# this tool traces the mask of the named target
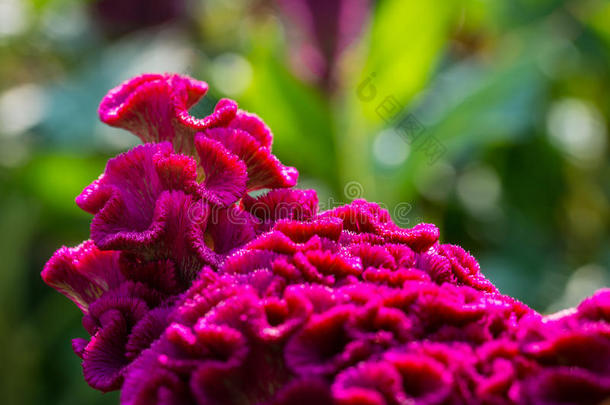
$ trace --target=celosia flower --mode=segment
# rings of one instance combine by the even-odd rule
[[[120,387],[126,365],[163,332],[172,302],[188,287],[204,265],[219,266],[226,255],[255,237],[260,221],[250,214],[248,207],[236,205],[251,190],[262,188],[289,187],[296,183],[297,173],[295,169],[283,166],[271,153],[271,132],[257,116],[238,110],[235,102],[227,100],[221,102],[212,116],[199,120],[188,115],[187,109],[205,93],[208,84],[175,75],[144,75],[124,83],[109,94],[100,105],[100,115],[105,122],[129,129],[149,143],[139,146],[109,161],[104,173],[77,197],[76,202],[84,210],[94,215],[91,227],[91,240],[74,249],[61,248],[43,269],[43,279],[76,303],[84,313],[83,322],[92,340],[76,339],[73,348],[82,359],[85,378],[93,387],[106,391]],[[301,201],[301,192],[291,192],[282,197],[287,204]],[[267,221],[283,218],[281,213]],[[278,189],[269,195],[282,195]]]
[[[192,279],[203,264],[218,265],[221,260],[217,253],[225,253],[254,237],[254,222],[245,210],[232,206],[250,191],[262,188],[289,187],[295,185],[298,174],[294,168],[283,166],[271,153],[271,132],[257,116],[238,110],[234,101],[221,100],[211,116],[199,120],[188,114],[188,109],[207,92],[207,84],[186,77],[167,75],[144,75],[126,82],[110,92],[100,105],[100,118],[106,123],[130,130],[147,143],[109,161],[105,173],[77,198],[77,205],[95,215],[92,224],[92,238],[100,248],[132,251],[149,260],[170,258],[180,267],[186,278]]]
[[[76,198],[79,206],[94,215],[90,240],[76,248],[60,248],[43,269],[43,280],[75,302],[83,313],[83,325],[92,338],[73,340],[74,351],[82,357],[85,379],[92,387],[105,391],[121,388],[121,404],[241,404],[280,405],[296,404],[375,405],[430,404],[595,404],[610,398],[610,290],[602,290],[576,308],[546,317],[502,293],[482,274],[477,261],[461,247],[440,243],[438,229],[429,223],[402,230],[379,205],[361,200],[318,214],[315,191],[292,189],[298,174],[271,155],[271,133],[258,117],[239,111],[231,100],[221,101],[212,115],[201,120],[188,116],[187,109],[205,92],[206,84],[174,75],[145,75],[119,86],[100,105],[102,120],[129,129],[147,143],[110,160],[103,175]],[[247,193],[258,188],[272,189],[255,199]]]

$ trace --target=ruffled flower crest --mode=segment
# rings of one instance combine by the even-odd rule
[[[315,191],[293,189],[298,173],[271,154],[272,133],[258,117],[238,109],[235,102],[221,99],[211,115],[197,120],[187,110],[207,92],[207,84],[182,76],[166,74],[135,77],[110,92],[100,105],[101,121],[129,130],[146,142],[108,161],[105,172],[77,197],[77,205],[93,215],[90,240],[75,248],[60,248],[41,272],[43,280],[73,301],[83,312],[83,326],[91,337],[73,339],[73,350],[81,357],[86,382],[103,392],[121,388],[121,404],[334,405],[467,404],[596,404],[610,398],[610,290],[604,289],[582,302],[578,307],[545,317],[501,292],[482,274],[477,260],[461,247],[439,242],[439,228],[425,223],[409,229],[399,228],[379,205],[361,200],[319,214]],[[266,193],[253,198],[248,192],[268,188]]]
[[[172,74],[156,75],[150,74],[130,79],[110,92],[100,104],[100,117],[105,123],[132,131],[145,143],[108,161],[105,172],[76,198],[77,206],[94,215],[91,225],[91,240],[76,248],[61,248],[47,264],[42,274],[43,280],[75,302],[83,312],[83,324],[92,338],[74,340],[73,349],[83,360],[84,376],[90,385],[105,392],[121,387],[127,365],[165,331],[172,305],[180,293],[188,288],[205,264],[217,268],[227,255],[256,236],[260,221],[239,203],[251,191],[263,188],[275,189],[295,185],[298,174],[295,169],[284,166],[271,153],[272,135],[267,126],[256,116],[237,109],[237,104],[231,100],[221,100],[212,115],[198,120],[187,112],[207,91],[207,84],[187,77]],[[315,193],[295,191],[284,196],[288,202],[315,198]],[[271,195],[283,195],[281,188]]]
[[[184,277],[192,280],[203,264],[215,266],[221,263],[223,254],[253,238],[255,222],[245,209],[233,206],[251,191],[263,188],[274,189],[295,186],[298,174],[294,168],[284,166],[271,153],[272,135],[267,126],[256,116],[237,109],[237,104],[231,100],[220,100],[211,116],[200,119],[190,116],[187,110],[207,92],[207,84],[179,75],[141,75],[124,83],[109,92],[100,105],[100,116],[103,122],[129,130],[146,143],[109,161],[104,174],[77,197],[77,205],[95,215],[91,225],[92,239],[100,248],[130,251],[148,260],[171,258],[181,268]],[[219,240],[213,235],[226,237]]]

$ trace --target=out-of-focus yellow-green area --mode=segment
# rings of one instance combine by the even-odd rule
[[[76,208],[74,197],[103,171],[106,160],[138,142],[130,133],[103,126],[97,119],[97,106],[105,92],[127,78],[143,72],[179,71],[210,83],[210,94],[192,110],[194,115],[206,115],[219,97],[234,97],[243,108],[261,115],[275,133],[274,151],[284,163],[300,169],[300,187],[317,188],[323,210],[360,197],[384,203],[401,227],[429,221],[440,227],[442,241],[463,245],[477,257],[485,274],[502,290],[547,313],[574,304],[597,288],[610,285],[609,179],[610,61],[610,3],[602,0],[431,1],[371,0],[352,39],[328,66],[323,81],[318,71],[302,61],[315,41],[323,43],[334,38],[309,38],[306,30],[295,34],[300,21],[287,19],[277,1],[183,1],[178,10],[163,8],[164,1],[0,0],[0,390],[4,404],[109,404],[118,402],[118,393],[100,394],[85,385],[77,357],[71,351],[70,338],[86,336],[77,307],[41,282],[39,274],[46,260],[63,244],[73,246],[88,238],[90,216]],[[324,21],[322,25],[346,36],[345,22]]]

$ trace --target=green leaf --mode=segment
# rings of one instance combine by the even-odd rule
[[[454,3],[450,1],[436,1],[424,2],[397,0],[386,0],[379,4],[371,27],[369,53],[355,91],[359,107],[365,118],[373,123],[383,123],[378,107],[389,97],[394,98],[399,104],[404,105],[424,86],[435,66],[446,40],[447,32],[455,10]],[[367,91],[366,84],[374,86]]]

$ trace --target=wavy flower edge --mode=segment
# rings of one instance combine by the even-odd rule
[[[428,223],[404,230],[393,223],[387,211],[363,199],[319,214],[316,191],[295,189],[299,172],[284,165],[271,153],[272,133],[259,117],[238,109],[234,100],[221,99],[210,116],[198,120],[187,112],[207,92],[208,84],[177,74],[147,74],[130,79],[109,92],[100,105],[100,117],[104,123],[131,131],[146,143],[109,160],[105,172],[76,198],[77,205],[92,214],[91,239],[74,248],[58,249],[42,271],[43,280],[79,306],[89,338],[74,338],[71,346],[81,359],[86,383],[102,391],[121,389],[121,404],[246,404],[269,405],[299,404],[370,405],[466,403],[521,404],[598,403],[610,397],[610,289],[602,289],[575,308],[546,317],[499,291],[482,273],[476,259],[459,246],[439,243],[439,229]],[[265,188],[267,192],[254,198],[249,192]]]

